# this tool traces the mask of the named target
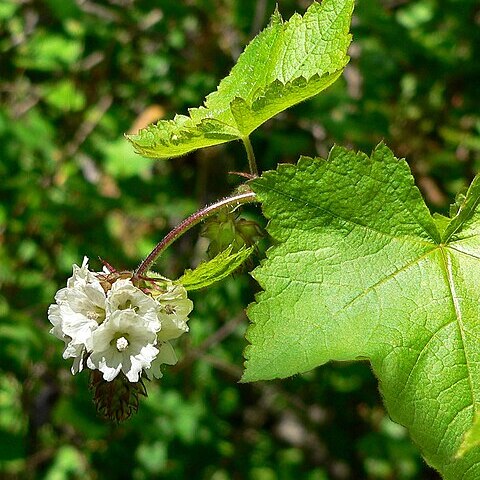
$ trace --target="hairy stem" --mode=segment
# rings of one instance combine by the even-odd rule
[[[145,274],[167,248],[181,236],[197,224],[226,207],[235,207],[242,204],[253,203],[257,201],[255,193],[251,191],[227,197],[196,212],[184,220],[164,237],[162,241],[158,243],[152,251],[139,266],[135,272],[135,276],[138,277]]]
[[[248,136],[242,138],[247,154],[249,165],[250,172],[254,177],[258,176],[258,170],[254,153],[250,140]]]

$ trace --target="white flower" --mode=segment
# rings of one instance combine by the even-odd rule
[[[150,295],[135,286],[127,272],[91,272],[88,268],[88,258],[85,257],[81,266],[73,265],[73,276],[68,279],[66,287],[58,291],[55,297],[55,304],[50,305],[47,316],[54,327],[49,332],[65,342],[64,358],[73,358],[72,374],[81,371],[84,367],[84,358],[88,368],[101,370],[104,380],[111,381],[121,372],[132,382],[138,382],[143,372],[149,378],[162,376],[161,365],[165,364],[174,365],[178,360],[169,341],[176,338],[188,331],[187,320],[193,306],[183,286],[174,284],[166,278],[164,289],[154,289]]]
[[[64,299],[58,303],[59,307],[60,315],[62,319],[62,330],[64,334],[70,336],[74,344],[83,344],[87,346],[92,332],[106,319],[106,295],[99,283],[95,286],[88,284],[85,285],[66,289]]]
[[[87,361],[88,368],[101,370],[105,380],[112,381],[121,370],[130,382],[138,382],[142,369],[149,369],[160,351],[155,347],[157,341],[156,334],[160,327],[160,323],[151,321],[139,315],[131,308],[114,311],[107,320],[93,332],[91,346],[92,352]]]
[[[107,313],[110,315],[119,310],[131,309],[146,320],[157,323],[157,312],[158,306],[154,299],[147,295],[141,290],[133,285],[130,279],[118,279],[113,283],[111,288],[108,292],[106,305]]]
[[[168,284],[165,292],[156,295],[155,298],[159,305],[158,314],[162,327],[158,335],[159,341],[166,341],[177,338],[181,335],[189,330],[187,323],[189,315],[193,308],[193,302],[187,298],[187,293],[184,287],[180,285]]]
[[[168,340],[177,338],[189,330],[187,323],[189,315],[193,307],[192,301],[187,298],[187,292],[183,286],[168,282],[166,286],[166,290],[160,293],[154,292],[155,298],[158,305],[158,318],[161,324],[161,329],[157,335],[159,353],[152,363],[151,367],[145,370],[145,374],[149,379],[162,377],[161,365],[165,364],[170,365],[174,365],[178,362],[174,349]]]
[[[92,333],[106,317],[106,295],[95,273],[88,271],[88,258],[84,257],[81,267],[73,265],[73,275],[68,279],[66,287],[58,291],[55,297],[56,304],[49,305],[48,317],[53,326],[49,332],[65,342],[66,348],[63,354],[64,358],[75,358],[72,374],[82,370],[83,366],[82,360]]]
[[[48,310],[48,316],[51,322],[54,326],[49,332],[65,342],[65,350],[63,354],[63,359],[74,358],[74,362],[71,369],[73,374],[83,370],[83,357],[85,352],[85,348],[83,344],[76,345],[71,341],[71,337],[64,335],[62,329],[62,318],[60,314],[60,307],[56,304],[51,304]]]

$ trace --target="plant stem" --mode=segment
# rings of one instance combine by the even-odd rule
[[[258,177],[258,170],[254,153],[250,140],[248,136],[244,137],[241,138],[244,144],[246,150],[249,163],[250,173],[256,177],[257,175]]]
[[[152,251],[139,266],[135,272],[135,276],[137,277],[145,274],[167,248],[181,236],[197,224],[224,208],[230,206],[235,207],[243,204],[257,202],[255,192],[251,191],[227,197],[196,212],[184,220],[164,237],[162,241],[158,243]]]

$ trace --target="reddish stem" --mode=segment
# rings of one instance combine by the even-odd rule
[[[202,221],[216,213],[223,208],[230,206],[235,207],[243,204],[257,202],[255,192],[250,191],[248,192],[239,194],[225,198],[194,213],[184,220],[164,237],[162,241],[158,243],[152,251],[139,266],[136,270],[134,276],[138,278],[146,273],[164,251],[183,234]]]

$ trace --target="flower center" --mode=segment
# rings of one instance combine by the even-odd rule
[[[126,300],[123,304],[119,304],[118,307],[119,310],[124,310],[132,307],[132,303],[131,300]]]
[[[174,305],[168,304],[163,308],[165,308],[165,312],[169,315],[175,313],[176,310]]]
[[[85,315],[88,319],[93,320],[100,324],[101,323],[102,323],[105,318],[105,311],[100,308],[93,307],[94,309],[87,311]]]
[[[139,307],[133,304],[131,299],[129,299],[124,302],[125,303],[120,303],[117,308],[120,310],[132,309],[137,313],[138,313]]]
[[[124,337],[122,336],[116,340],[116,347],[119,352],[122,352],[126,350],[129,344],[128,340]]]

